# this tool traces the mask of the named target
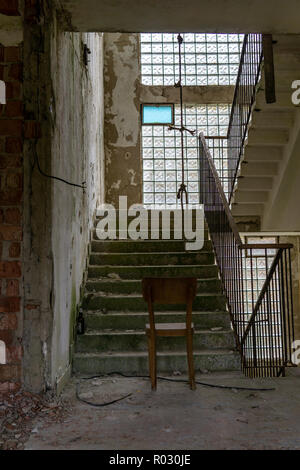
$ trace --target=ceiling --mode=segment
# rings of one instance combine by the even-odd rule
[[[252,32],[277,33],[300,33],[300,0],[294,0],[164,0],[59,0],[69,17],[69,29],[88,32],[96,31],[125,32]]]

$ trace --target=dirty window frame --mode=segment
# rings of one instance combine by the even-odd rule
[[[142,103],[140,106],[140,111],[141,125],[144,126],[170,126],[174,125],[175,121],[175,107],[174,103]],[[144,117],[144,108],[148,106],[157,107],[167,107],[171,108],[172,117],[172,121],[167,123],[144,123],[143,119]]]

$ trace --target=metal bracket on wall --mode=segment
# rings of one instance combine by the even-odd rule
[[[265,95],[266,103],[272,103],[276,102],[275,81],[274,67],[273,50],[273,45],[272,34],[262,34],[262,42],[264,62],[265,89]]]
[[[87,44],[84,44],[83,47],[83,61],[85,66],[88,66],[88,64],[90,61],[88,57],[91,53],[91,51],[88,47]]]

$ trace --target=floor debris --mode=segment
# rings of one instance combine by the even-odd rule
[[[61,400],[50,395],[45,394],[42,396],[23,391],[19,391],[15,393],[0,393],[0,450],[20,450],[24,449],[25,442],[28,440],[31,434],[39,435],[39,430],[38,426],[34,424],[40,417],[44,423],[52,424],[62,422],[70,412],[68,405]]]
[[[260,450],[279,449],[300,449],[300,406],[299,401],[300,369],[292,371],[294,375],[283,378],[261,379],[248,379],[239,373],[201,374],[201,380],[214,385],[214,389],[199,385],[195,391],[191,391],[187,383],[182,383],[177,381],[188,378],[183,374],[180,379],[170,376],[171,381],[159,380],[156,392],[152,392],[149,378],[101,377],[73,377],[65,389],[60,400],[48,395],[42,397],[21,392],[0,397],[0,449],[51,450],[137,450],[156,449],[166,450],[221,449]],[[114,400],[127,395],[126,399],[104,407],[91,406],[77,399],[76,390],[78,385],[80,394],[91,397],[88,401],[97,404]],[[227,388],[219,388],[220,383]]]

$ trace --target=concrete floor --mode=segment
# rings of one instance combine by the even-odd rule
[[[62,423],[44,424],[42,419],[38,419],[35,424],[35,429],[26,445],[25,449],[44,450],[64,449],[69,450],[142,450],[153,449],[157,450],[230,449],[300,449],[300,369],[292,369],[287,378],[251,380],[237,373],[198,375],[197,380],[217,384],[247,387],[274,387],[275,391],[240,391],[233,388],[229,390],[199,386],[195,392],[190,391],[186,384],[159,381],[157,391],[151,392],[148,379],[130,379],[115,377],[84,381],[74,377],[63,393],[63,398],[72,406],[72,412]],[[76,383],[78,383],[81,397],[94,403],[110,401],[132,392],[131,397],[107,407],[95,408],[80,402],[76,398]]]

